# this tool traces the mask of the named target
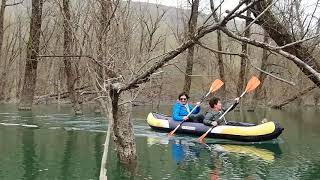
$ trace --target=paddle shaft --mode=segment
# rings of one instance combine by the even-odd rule
[[[232,104],[222,115],[218,118],[219,120],[223,118],[230,110],[233,106],[235,104]],[[243,97],[246,92],[247,91],[244,91],[239,98],[239,100],[242,96]]]
[[[233,106],[235,104],[232,105],[218,118],[219,120],[223,118],[230,110]],[[204,135],[203,135],[199,138],[204,137],[212,130],[212,129],[216,127],[217,126],[213,126],[208,130],[207,131]],[[239,99],[244,96],[244,94],[247,92],[245,91],[244,91],[239,98]]]
[[[244,91],[239,98],[239,99],[245,95],[245,93],[250,92],[256,88],[258,85],[259,87],[260,82],[258,78],[254,76],[248,81],[245,91]],[[209,130],[200,137],[197,139],[201,142],[203,142],[203,140],[211,130],[215,127],[217,126],[212,126]],[[233,106],[233,105],[229,107],[226,111],[227,112],[224,112],[222,116],[219,117],[219,119],[223,118],[226,113],[228,113]]]
[[[229,112],[227,111],[231,111],[229,110],[234,106],[232,105],[218,118],[219,120],[221,119]],[[214,127],[215,127],[217,126],[213,126],[209,129],[208,130],[203,136],[205,137]],[[201,135],[201,137],[202,137],[202,136]]]

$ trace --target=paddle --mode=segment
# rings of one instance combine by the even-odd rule
[[[224,84],[220,79],[216,79],[211,85],[209,92],[203,97],[201,99],[200,103],[195,106],[188,114],[187,117],[189,117],[192,113],[202,102],[210,93],[212,93],[216,91]],[[168,136],[173,136],[175,132],[181,125],[185,120],[183,120],[175,129],[168,134]]]
[[[258,85],[259,87],[260,82],[258,78],[254,76],[248,81],[245,91],[240,95],[239,99],[240,98],[243,97],[245,93],[253,91]],[[208,131],[198,138],[198,140],[200,143],[204,143],[204,139],[211,130],[215,127],[217,126],[212,126]],[[218,119],[220,120],[221,119],[228,113],[233,106],[232,104]]]

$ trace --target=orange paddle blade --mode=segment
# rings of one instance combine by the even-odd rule
[[[213,128],[212,126],[209,130],[200,137],[198,139],[199,142],[203,144],[204,143],[204,139],[207,135]]]
[[[209,91],[211,92],[211,93],[216,91],[224,84],[220,79],[216,79],[212,84]]]
[[[174,136],[175,130],[174,130],[169,133],[168,134],[169,137]]]
[[[249,92],[253,90],[258,86],[260,85],[260,80],[255,76],[253,76],[248,82],[246,87],[245,92]]]
[[[199,136],[198,141],[202,144],[204,144],[204,138],[206,137],[207,133],[203,134],[200,138]]]

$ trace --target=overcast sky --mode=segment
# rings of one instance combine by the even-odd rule
[[[132,1],[137,1],[153,3],[176,7],[183,8],[188,8],[187,4],[188,0],[134,0]],[[311,15],[313,13],[315,5],[317,1],[318,0],[302,0],[302,7],[304,11]],[[222,6],[222,12],[223,12],[228,9],[229,10],[230,10],[236,6],[238,4],[239,0],[224,0],[224,2]],[[200,0],[200,10],[203,12],[210,12],[209,5],[209,0]],[[215,6],[219,5],[221,0],[213,0],[215,4]],[[317,9],[316,13],[314,15],[319,18],[320,10],[320,9]],[[278,2],[281,2],[283,0],[278,0]]]
[[[187,2],[189,1],[187,0],[134,0],[132,1],[137,1],[153,3],[176,7],[181,8],[188,8]],[[238,1],[236,0],[225,0],[222,7],[222,11],[227,10],[225,9],[230,9],[230,10],[238,4]],[[201,11],[210,11],[209,7],[209,0],[200,0],[200,7]],[[216,6],[220,4],[220,0],[214,0],[214,2]]]

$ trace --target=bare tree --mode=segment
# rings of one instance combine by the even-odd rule
[[[239,77],[237,87],[237,95],[240,96],[244,88],[245,80],[246,76],[247,64],[246,59],[245,57],[241,57],[240,69],[239,73]],[[250,38],[250,29],[249,25],[250,23],[247,19],[245,22],[244,35],[244,37]],[[242,42],[242,53],[247,54],[248,54],[248,44],[246,42]],[[248,9],[245,16],[250,17],[251,15],[251,13]],[[250,2],[247,2],[247,6],[249,3]]]
[[[19,1],[21,2],[11,4],[7,3],[7,0],[3,0],[1,1],[0,14],[0,60],[4,59],[3,60],[5,65],[6,64],[6,60],[2,55],[2,50],[4,35],[4,25],[5,13],[6,7],[10,6],[14,6],[22,3],[24,1]],[[5,90],[7,78],[7,70],[8,69],[4,68],[2,74],[1,72],[0,81],[0,102],[4,100],[5,98]]]
[[[79,95],[76,93],[75,88],[75,84],[78,78],[77,77],[76,71],[74,69],[71,61],[71,57],[68,57],[71,55],[72,41],[72,32],[71,25],[70,4],[70,0],[63,0],[63,7],[64,27],[64,53],[63,53],[65,57],[64,58],[65,71],[67,78],[67,85],[69,93],[69,96],[73,105],[73,108],[75,112],[75,114],[82,114],[81,108],[79,102]]]
[[[194,46],[188,47],[186,60],[187,62],[185,74],[185,79],[183,91],[187,93],[188,95],[190,92],[192,76],[193,68],[194,61],[193,63],[194,57]],[[187,35],[190,37],[192,37],[195,33],[195,31],[197,27],[199,3],[199,0],[192,0],[191,5],[191,11],[190,18],[188,24],[188,31]]]
[[[279,19],[272,13],[270,9],[266,9],[271,2],[268,0],[258,1],[257,5],[250,9],[256,18],[261,14],[260,18],[255,22],[261,26],[277,44],[277,45],[281,47],[277,49],[285,51],[281,54],[289,53],[287,57],[294,62],[301,71],[313,82],[320,87],[320,84],[318,72],[320,72],[320,68],[319,64],[310,51],[309,51],[307,46],[302,43],[295,43],[295,37],[291,34],[289,29],[279,22]]]
[[[259,74],[259,77],[258,77],[261,83],[260,86],[258,86],[254,93],[254,99],[256,100],[261,99],[262,94],[263,96],[264,87],[263,87],[265,79],[267,78],[267,74],[261,71]],[[265,49],[263,49],[261,63],[260,69],[264,71],[267,71],[268,59],[268,51]],[[265,30],[264,32],[264,37],[263,42],[267,44],[269,43],[269,36],[267,32]]]
[[[37,74],[37,56],[39,52],[40,38],[41,29],[42,15],[43,0],[32,0],[32,11],[30,25],[30,34],[28,44],[26,62],[24,79],[24,83],[21,96],[19,107],[20,110],[31,110],[32,108],[33,99],[35,91]]]

